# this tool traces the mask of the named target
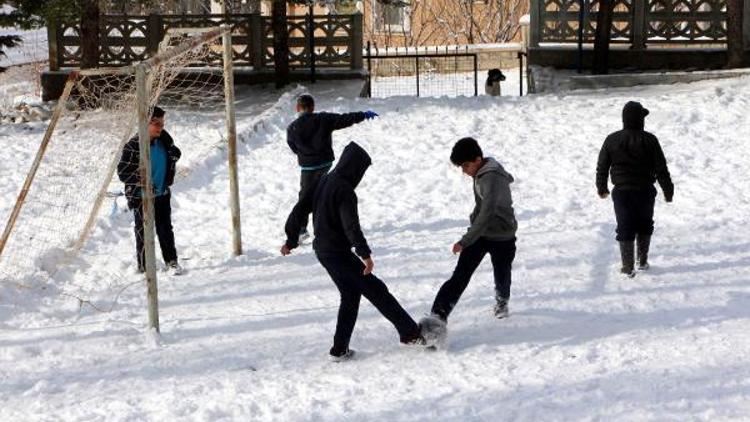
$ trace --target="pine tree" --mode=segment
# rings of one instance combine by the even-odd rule
[[[7,28],[30,29],[41,26],[43,21],[32,13],[45,2],[38,0],[28,0],[21,2],[4,2],[0,1],[0,6],[6,6],[5,11],[0,14],[0,28]],[[22,42],[22,36],[15,34],[0,36],[0,57],[7,55],[6,51],[11,48],[18,47]],[[6,69],[0,67],[0,73]]]

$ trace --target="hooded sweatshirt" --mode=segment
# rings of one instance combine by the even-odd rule
[[[363,121],[365,117],[364,112],[357,112],[340,114],[323,112],[319,113],[305,113],[301,114],[287,129],[287,142],[290,148],[297,156],[299,166],[307,168],[313,168],[329,164],[334,161],[334,155],[332,147],[332,131],[342,129]]]
[[[612,181],[616,188],[629,190],[645,188],[651,186],[657,179],[666,197],[671,200],[674,188],[663,152],[658,140],[654,135],[644,130],[644,119],[650,112],[639,103],[630,101],[624,107],[622,113],[623,129],[611,134],[606,138],[599,155],[596,174],[596,185],[599,194],[609,193],[606,174],[610,173]]]
[[[371,159],[367,152],[356,143],[352,142],[344,148],[338,163],[332,172],[322,178],[316,190],[312,205],[313,209],[314,238],[313,247],[317,253],[335,253],[350,252],[353,246],[357,255],[364,259],[368,258],[371,252],[360,226],[355,189],[363,177],[367,169],[371,164]]]
[[[464,247],[468,247],[474,243],[481,237],[491,240],[509,240],[514,239],[517,228],[517,222],[515,218],[510,186],[514,179],[494,158],[487,157],[474,178],[474,187],[475,207],[470,217],[471,224],[466,233],[459,242]]]

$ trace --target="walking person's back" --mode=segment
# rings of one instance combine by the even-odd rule
[[[653,182],[658,181],[663,191],[666,202],[671,202],[674,190],[664,154],[657,138],[652,134],[644,130],[644,121],[649,112],[638,102],[627,102],[622,111],[623,128],[609,135],[606,139],[600,151],[597,167],[596,186],[600,198],[606,198],[609,193],[607,179],[609,174],[614,185],[612,196],[617,222],[617,240],[620,245],[622,265],[621,272],[632,277],[635,273],[635,252],[633,242],[637,240],[639,269],[647,269],[650,241],[654,228],[653,215],[656,192]]]

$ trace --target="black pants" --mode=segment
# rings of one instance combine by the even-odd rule
[[[389,320],[396,328],[402,342],[412,339],[419,333],[419,327],[411,317],[401,306],[382,281],[372,274],[363,275],[364,265],[352,252],[338,253],[320,253],[316,252],[316,256],[328,273],[338,288],[341,297],[332,353],[336,354],[347,350],[358,314],[360,299],[362,295],[373,304],[379,312]]]
[[[164,262],[168,263],[177,259],[173,229],[171,221],[171,193],[160,196],[154,197],[155,227]],[[142,202],[138,199],[136,207],[133,209],[135,226],[136,250],[139,269],[145,269],[144,239],[143,216]]]
[[[298,202],[292,212],[293,213],[305,202],[309,202],[310,205],[308,209],[312,209],[311,205],[315,191],[321,178],[329,172],[330,166],[316,170],[305,170],[301,171],[300,182],[300,189]],[[309,220],[309,213],[305,213],[300,220],[301,225],[300,230],[301,231],[307,227]]]
[[[511,269],[516,250],[515,239],[503,241],[494,241],[481,238],[473,244],[463,249],[459,256],[458,262],[451,278],[442,285],[436,297],[432,307],[432,313],[446,319],[452,311],[468,284],[472,275],[488,252],[492,258],[496,295],[507,299],[510,295],[511,277]]]
[[[652,235],[654,230],[654,223],[653,219],[656,191],[655,186],[650,186],[640,189],[620,189],[615,187],[612,192],[612,196],[617,224],[616,235],[616,240],[621,241],[631,241],[635,240],[636,235]]]

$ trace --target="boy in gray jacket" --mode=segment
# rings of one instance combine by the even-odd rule
[[[432,314],[445,322],[461,296],[474,272],[486,254],[490,254],[493,266],[496,295],[495,315],[498,319],[507,317],[511,282],[511,268],[516,250],[515,246],[517,225],[512,204],[510,185],[515,179],[492,157],[485,158],[477,141],[472,138],[462,138],[454,145],[450,158],[451,162],[472,178],[476,205],[470,217],[471,225],[461,240],[454,244],[452,250],[454,254],[460,253],[458,262],[451,278],[442,285],[432,306]]]

